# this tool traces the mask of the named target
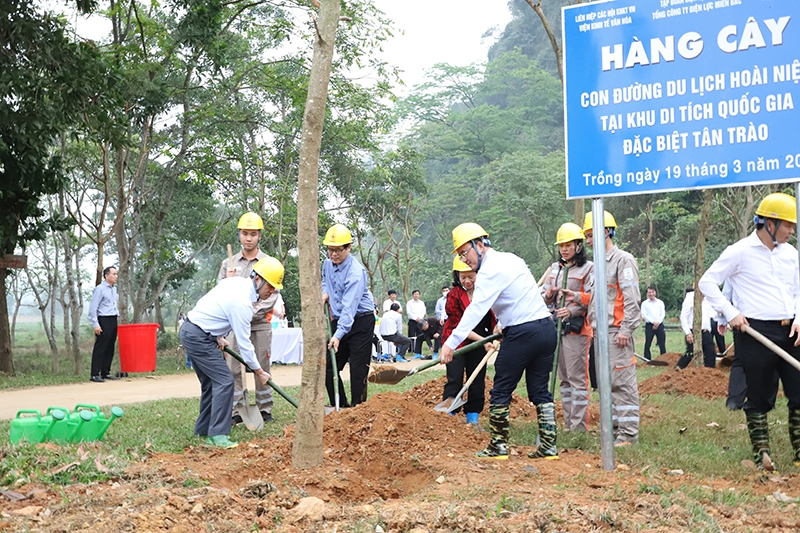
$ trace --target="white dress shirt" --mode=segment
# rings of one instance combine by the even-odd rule
[[[798,273],[798,251],[789,244],[779,244],[771,250],[761,242],[755,230],[751,235],[726,248],[720,256],[702,276],[698,285],[712,308],[719,312],[729,321],[738,315],[759,320],[782,320],[800,317],[800,279]],[[724,282],[730,291],[730,302],[726,298],[719,288]]]
[[[390,310],[392,303],[396,303],[400,306],[399,313],[403,312],[402,306],[399,301],[395,300],[394,301],[389,298],[388,298],[382,303],[383,311],[384,313]]]
[[[680,321],[682,329],[686,335],[691,334],[693,325],[694,313],[694,291],[686,293],[682,306],[680,317]],[[715,317],[715,312],[705,298],[703,298],[701,312],[701,329],[707,331],[711,331],[711,319]]]
[[[483,318],[490,309],[494,311],[499,323],[505,328],[549,317],[550,313],[524,260],[514,254],[497,251],[487,246],[480,269],[477,274],[472,302],[467,307],[457,327],[444,344],[455,350]]]
[[[251,322],[253,315],[253,303],[257,301],[258,297],[251,278],[232,277],[220,280],[216,286],[199,300],[196,305],[187,315],[189,320],[204,331],[215,337],[224,337],[233,330],[240,350],[240,354],[249,367],[254,371],[261,368],[256,358],[253,345],[250,339],[251,327]]]
[[[420,321],[425,318],[426,312],[426,307],[425,303],[421,300],[412,300],[407,301],[407,313],[409,320]]]
[[[381,337],[394,335],[398,333],[402,333],[402,329],[403,325],[402,320],[402,316],[396,311],[388,310],[383,316],[380,321],[379,328],[379,334]]]
[[[665,317],[665,307],[663,301],[657,298],[652,301],[648,298],[641,303],[641,314],[646,323],[656,323],[663,324]]]

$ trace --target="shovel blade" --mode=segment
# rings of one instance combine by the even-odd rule
[[[455,400],[455,398],[450,397],[441,402],[434,407],[434,410],[438,412],[449,412],[452,404]]]
[[[251,431],[257,431],[262,429],[264,424],[261,414],[257,406],[249,404],[249,396],[247,391],[244,390],[243,405],[240,406],[239,411],[241,417],[246,428]]]
[[[449,407],[450,408],[446,412],[451,413],[462,406],[466,403],[463,393],[462,393],[455,398]]]
[[[646,363],[646,364],[652,366],[668,366],[669,364],[668,362],[659,360],[651,360]]]
[[[390,365],[380,365],[369,375],[368,380],[369,382],[379,384],[386,384],[393,385],[398,383],[407,376],[411,372],[408,370],[403,370]]]

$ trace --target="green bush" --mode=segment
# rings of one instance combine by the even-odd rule
[[[176,348],[181,345],[177,333],[173,331],[167,330],[162,330],[158,332],[157,339],[157,350],[168,350]]]

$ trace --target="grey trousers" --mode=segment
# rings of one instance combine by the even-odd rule
[[[266,372],[270,373],[270,357],[272,334],[272,329],[251,330],[250,339],[254,347],[257,358],[262,369]],[[226,357],[227,364],[231,371],[234,381],[234,387],[232,415],[242,414],[238,410],[243,404],[246,383],[242,377],[243,365],[232,357]],[[255,402],[260,412],[272,413],[273,405],[273,392],[271,387],[255,379]],[[232,332],[227,338],[233,350],[239,352],[239,348],[234,334]]]
[[[199,413],[195,426],[194,434],[200,436],[208,436],[229,435],[231,431],[231,420],[230,411],[233,395],[233,378],[217,345],[216,338],[207,333],[193,323],[186,321],[179,332],[180,340],[192,362],[195,371],[201,385],[201,393]]]

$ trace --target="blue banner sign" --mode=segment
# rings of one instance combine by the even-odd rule
[[[563,7],[563,33],[567,179],[567,198],[597,197],[800,180],[800,0],[616,0]]]

